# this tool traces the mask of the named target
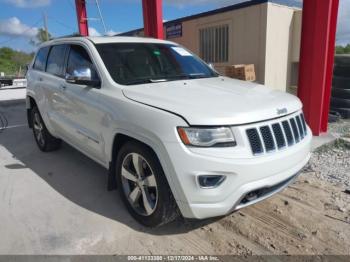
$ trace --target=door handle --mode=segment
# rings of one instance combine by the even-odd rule
[[[61,87],[59,88],[65,90],[66,88],[66,86],[62,84],[63,85],[58,86]]]
[[[39,81],[43,81],[43,78],[41,77],[39,77]]]

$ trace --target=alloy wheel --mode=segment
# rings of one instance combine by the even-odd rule
[[[135,211],[139,214],[143,216],[150,216],[155,210],[157,206],[158,200],[158,188],[155,176],[152,169],[150,165],[140,154],[136,153],[130,153],[123,159],[121,171],[121,178],[124,192],[130,204]]]
[[[43,131],[44,131],[43,124],[40,117],[38,113],[35,113],[34,116],[33,126],[35,135],[36,138],[38,143],[42,146],[46,145],[45,144],[44,134]]]

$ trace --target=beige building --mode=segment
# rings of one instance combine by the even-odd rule
[[[301,9],[285,5],[277,4],[272,0],[254,0],[178,19],[164,23],[164,38],[182,44],[207,62],[212,63],[219,73],[225,74],[225,66],[235,64],[255,64],[257,82],[264,84],[274,89],[287,90],[292,86],[296,86],[298,77],[301,25]],[[126,32],[122,35],[143,35],[142,29]]]

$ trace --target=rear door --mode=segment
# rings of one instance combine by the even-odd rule
[[[69,131],[69,124],[65,120],[66,109],[64,105],[66,104],[66,100],[63,91],[65,87],[64,70],[65,63],[66,59],[66,55],[68,46],[65,44],[59,44],[57,45],[53,45],[50,50],[48,55],[45,72],[47,73],[43,76],[43,90],[44,90],[47,103],[47,115],[49,120],[49,124],[54,132],[54,133],[61,137],[62,136],[66,136]]]
[[[46,102],[43,81],[45,77],[45,71],[47,58],[50,48],[51,47],[47,46],[39,49],[36,56],[33,64],[29,71],[28,71],[26,76],[28,84],[27,89],[27,93],[35,98],[37,105],[38,103],[39,110],[43,111],[42,114],[47,111],[46,108]],[[44,120],[47,120],[46,116],[47,115],[43,114]]]

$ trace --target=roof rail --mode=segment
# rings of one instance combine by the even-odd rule
[[[56,37],[55,37],[49,40],[52,40],[64,38],[77,37],[85,37],[79,34],[80,33],[76,33],[74,34],[67,35]]]

